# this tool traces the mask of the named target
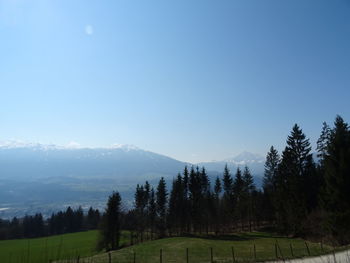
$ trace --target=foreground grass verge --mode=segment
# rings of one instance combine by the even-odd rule
[[[87,231],[83,232],[75,233],[53,236],[45,238],[23,239],[0,241],[0,258],[2,263],[12,262],[13,263],[21,262],[25,263],[48,262],[50,260],[54,260],[72,257],[76,255],[89,256],[96,254],[96,249],[97,231]]]
[[[128,263],[138,262],[149,263],[160,262],[160,257],[163,263],[174,263],[225,262],[245,262],[275,260],[276,256],[281,259],[309,256],[314,256],[326,253],[332,251],[332,248],[325,245],[323,247],[318,243],[305,242],[304,240],[275,236],[269,233],[253,232],[255,233],[247,233],[217,237],[179,237],[167,238],[146,242],[111,252],[110,255],[112,263]],[[105,253],[100,253],[96,251],[96,244],[98,236],[98,231],[87,231],[77,233],[67,234],[43,238],[0,241],[0,258],[1,263],[31,263],[56,261],[63,262],[77,262],[78,256],[80,263],[86,262],[109,263],[109,254]],[[128,238],[128,233],[123,231],[121,243],[126,243]]]
[[[96,247],[98,236],[98,230],[97,230],[66,234],[47,237],[42,238],[26,239],[8,240],[0,241],[0,263],[42,263],[59,260],[77,258],[77,256],[84,257],[90,257],[97,254]],[[123,232],[121,243],[123,243],[129,233]]]
[[[295,258],[309,256],[317,256],[332,251],[332,248],[318,243],[305,242],[304,240],[276,236],[266,233],[255,232],[236,235],[229,235],[216,238],[184,237],[176,237],[144,242],[144,243],[121,249],[110,253],[111,263],[131,263],[135,262],[150,263],[160,262],[165,263],[175,262],[180,263],[229,262],[247,262],[275,260],[276,256],[281,259]],[[81,262],[109,263],[109,256],[106,252],[90,258],[81,259]]]

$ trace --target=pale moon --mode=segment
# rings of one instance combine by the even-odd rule
[[[90,25],[86,25],[85,28],[85,33],[88,35],[92,35],[94,31],[92,26]]]

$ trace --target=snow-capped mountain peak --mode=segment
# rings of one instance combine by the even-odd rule
[[[7,140],[5,141],[0,141],[0,148],[3,149],[8,149],[27,148],[37,149],[46,150],[60,148],[60,147],[53,144],[46,144],[27,142],[19,140]]]
[[[79,143],[72,141],[65,145],[47,144],[28,142],[20,140],[6,140],[4,141],[0,141],[0,149],[17,149],[24,148],[36,150],[63,150],[86,149],[104,149],[104,148],[109,150],[112,149],[119,149],[127,152],[129,151],[142,150],[136,146],[129,144],[114,144],[109,147],[85,147],[80,145]]]
[[[111,149],[120,149],[125,151],[140,150],[141,150],[141,149],[134,145],[128,144],[113,144],[111,147]]]
[[[3,141],[0,141],[0,149],[25,149],[40,150],[44,151],[53,150],[65,150],[80,149],[89,148],[87,147],[83,147],[79,144],[73,141],[72,141],[65,145],[47,144],[40,143],[36,143],[19,140],[7,140]]]
[[[253,153],[245,151],[232,158],[225,159],[224,161],[229,163],[233,163],[237,164],[242,165],[253,163],[264,163],[265,160],[264,157],[258,154]]]

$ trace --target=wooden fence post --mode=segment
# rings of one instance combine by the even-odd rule
[[[213,263],[213,249],[211,246],[210,250],[211,258],[211,263]]]
[[[186,263],[189,263],[189,250],[190,249],[186,248]]]
[[[257,258],[256,255],[256,246],[254,242],[254,258],[255,262]]]
[[[277,247],[277,243],[275,243],[275,258],[278,259],[278,252]]]
[[[292,258],[294,258],[294,253],[292,244],[290,242],[290,247]]]
[[[162,249],[160,249],[160,263],[162,263],[162,259],[163,261],[162,256]]]
[[[111,263],[111,252],[108,253],[109,263]]]
[[[309,247],[306,241],[305,240],[305,245],[307,249],[308,254],[310,257],[310,252]]]
[[[283,261],[284,262],[285,262],[285,258],[284,257],[281,249],[278,243],[277,242],[277,246]]]
[[[136,252],[134,250],[133,257],[133,263],[136,263]]]
[[[80,259],[80,255],[78,255],[76,261],[78,263],[79,263]]]
[[[234,248],[232,245],[231,249],[232,255],[232,259],[233,263],[235,263],[236,259],[235,261],[235,255]]]

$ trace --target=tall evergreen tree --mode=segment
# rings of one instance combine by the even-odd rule
[[[277,150],[272,146],[271,146],[270,150],[267,155],[266,157],[264,174],[263,183],[263,188],[265,192],[270,192],[274,191],[275,183],[275,179],[277,175],[278,167],[280,160],[280,158]]]
[[[322,130],[319,138],[317,141],[317,156],[318,160],[317,165],[317,173],[319,181],[318,180],[319,192],[317,196],[318,199],[321,204],[320,206],[322,207],[322,203],[324,200],[322,196],[324,192],[325,184],[325,160],[327,157],[328,153],[328,149],[330,145],[331,133],[332,131],[329,125],[325,122],[323,122]]]
[[[66,210],[64,216],[65,224],[66,228],[65,231],[69,233],[72,232],[74,232],[75,228],[75,222],[74,213],[73,209],[69,206]]]
[[[135,238],[137,237],[135,233],[135,230],[136,232],[138,228],[137,226],[138,222],[137,217],[138,216],[135,209],[132,209],[128,211],[123,218],[123,228],[124,230],[128,230],[130,234],[130,243],[132,246],[135,242]]]
[[[221,182],[219,177],[217,177],[215,181],[214,190],[215,195],[216,199],[219,199],[220,195],[222,191],[222,189]]]
[[[84,214],[83,210],[81,206],[79,206],[74,212],[74,232],[82,231],[83,227],[84,218]]]
[[[334,127],[331,132],[329,142],[325,156],[325,172],[324,176],[325,182],[325,188],[323,193],[324,199],[324,207],[328,212],[328,218],[327,225],[332,234],[340,244],[345,244],[350,242],[350,231],[349,227],[350,217],[350,140],[350,132],[348,124],[339,116],[337,116],[334,125]]]
[[[243,206],[242,211],[243,209],[243,216],[249,224],[249,231],[252,231],[253,209],[253,194],[256,190],[253,177],[250,172],[249,168],[246,165],[243,172],[243,196],[242,194],[243,199],[242,202]]]
[[[156,204],[155,193],[153,187],[152,187],[150,192],[149,209],[150,226],[151,234],[151,239],[153,239],[153,235],[155,231],[156,222],[157,216],[157,208]]]
[[[19,219],[18,221],[17,217],[15,217],[11,220],[10,227],[10,234],[8,238],[12,238],[17,239],[22,237],[23,235],[22,231],[23,231],[20,224]],[[1,227],[1,222],[2,220],[0,218],[0,229]]]
[[[138,229],[138,234],[142,242],[144,238],[144,232],[147,226],[148,220],[147,213],[147,209],[149,197],[149,186],[147,182],[146,181],[145,187],[142,185],[137,185],[135,195],[135,212],[136,212],[138,216],[137,215],[138,225],[137,223]]]
[[[309,141],[296,123],[287,139],[287,145],[282,155],[282,160],[278,169],[278,177],[277,181],[279,206],[278,206],[280,217],[280,228],[286,232],[298,235],[302,229],[302,225],[300,223],[300,218],[305,218],[307,214],[307,209],[308,209],[306,192],[308,187],[306,184],[310,172],[313,165],[313,161],[311,153],[311,147]]]
[[[235,217],[239,222],[240,220],[242,231],[244,227],[244,211],[245,207],[244,198],[244,184],[245,184],[243,179],[241,169],[238,167],[236,171],[235,177],[233,185],[233,190],[234,202],[236,206],[235,213]]]
[[[199,169],[200,168],[196,167],[196,172],[192,166],[190,172],[189,177],[189,192],[190,212],[191,224],[194,232],[200,232],[201,230],[201,210],[200,206],[201,198],[201,180],[200,176]]]
[[[244,168],[243,175],[243,192],[250,194],[255,190],[255,186],[253,177],[248,167],[249,166],[245,166]]]
[[[168,219],[167,221],[168,225],[169,230],[173,230],[178,233],[180,232],[181,226],[182,207],[181,206],[183,202],[183,185],[182,178],[180,174],[178,174],[177,178],[173,180],[171,192],[170,193],[168,213]]]
[[[218,234],[221,230],[221,226],[223,217],[221,201],[221,195],[222,189],[221,182],[219,177],[217,177],[215,181],[214,190],[214,211],[213,216],[215,219],[215,233]]]
[[[162,176],[157,186],[156,199],[156,205],[157,209],[158,221],[159,221],[157,225],[158,226],[159,234],[160,237],[164,237],[166,234],[166,225],[167,205],[167,195],[168,195],[165,181],[163,177]]]
[[[86,219],[86,225],[88,229],[96,229],[98,226],[100,219],[100,213],[98,209],[94,209],[91,207],[90,207],[87,214]]]
[[[223,179],[223,186],[224,194],[225,196],[230,198],[233,194],[233,180],[227,165],[226,163],[224,170]]]
[[[264,174],[263,181],[263,199],[262,204],[263,216],[265,220],[272,221],[275,219],[275,214],[276,196],[276,182],[278,174],[278,168],[280,161],[280,157],[277,150],[272,146],[266,157]]]
[[[229,169],[228,168],[227,164],[226,163],[224,170],[222,181],[223,194],[222,201],[222,216],[223,214],[222,220],[224,225],[226,226],[224,230],[226,232],[231,232],[233,220],[235,204],[234,201],[234,197],[233,192],[234,194],[233,185],[233,180]]]
[[[208,235],[209,231],[209,230],[211,218],[211,214],[213,211],[213,207],[211,191],[210,182],[209,178],[204,167],[203,166],[200,172],[201,191],[200,204],[200,210],[199,210],[201,215],[200,217],[201,221],[200,224],[205,230]]]
[[[320,137],[319,138],[317,141],[317,149],[316,149],[318,152],[317,157],[320,158],[321,163],[323,166],[323,162],[327,154],[328,149],[331,136],[331,130],[329,126],[326,122],[323,122],[323,125]]]
[[[144,225],[145,223],[145,229],[149,229],[148,230],[151,228],[150,209],[150,195],[151,187],[148,181],[146,181],[144,187],[144,191],[143,196],[145,205],[145,209],[144,213],[145,215],[144,221],[145,219]],[[149,234],[149,230],[147,236],[148,240],[150,238]]]
[[[190,221],[191,213],[191,205],[189,199],[189,174],[187,166],[185,166],[183,173],[183,187],[184,199],[184,203],[182,207],[182,211],[183,225],[184,231],[188,233],[190,232],[191,224],[191,219]]]
[[[101,225],[100,233],[102,238],[101,242],[101,246],[107,250],[107,251],[112,250],[119,248],[120,235],[121,227],[120,222],[121,224],[121,198],[119,192],[113,192],[108,199],[106,210],[103,217],[103,222]]]

